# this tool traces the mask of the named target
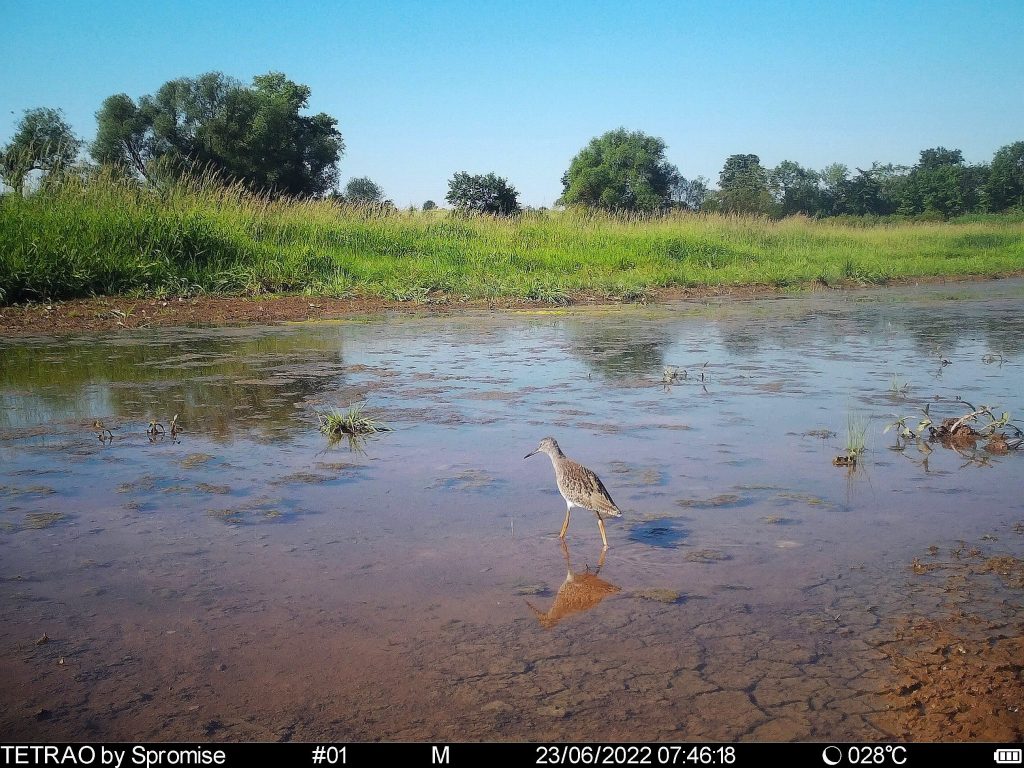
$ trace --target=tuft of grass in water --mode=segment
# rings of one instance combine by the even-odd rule
[[[850,412],[848,415],[847,424],[847,432],[845,444],[845,454],[847,458],[855,461],[865,451],[868,422],[864,416]]]
[[[458,215],[444,211],[412,212],[344,205],[328,200],[275,199],[202,176],[153,190],[105,169],[91,175],[54,177],[30,195],[0,195],[0,303],[106,295],[167,297],[203,293],[261,295],[281,292],[412,301],[515,298],[556,304],[569,303],[586,294],[641,302],[655,289],[671,287],[759,285],[787,287],[844,281],[860,284],[927,276],[993,276],[1024,271],[1024,219],[1018,216],[963,217],[952,222],[902,222],[794,217],[778,221],[730,215],[685,213],[618,215],[578,210],[530,212],[509,219]]]
[[[896,374],[894,372],[890,387],[890,393],[895,396],[907,397],[910,387],[910,382],[902,379]]]
[[[345,435],[354,436],[371,434],[392,431],[390,427],[374,419],[362,414],[362,404],[357,404],[344,411],[333,409],[327,412],[317,413],[320,432],[332,438],[339,438]]]

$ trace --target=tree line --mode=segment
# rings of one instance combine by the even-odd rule
[[[301,197],[327,197],[351,203],[394,207],[380,186],[367,177],[352,178],[343,189],[338,189],[338,163],[346,148],[336,119],[325,113],[305,115],[311,89],[275,72],[255,77],[249,86],[219,72],[167,81],[153,94],[134,99],[123,93],[107,97],[96,114],[98,133],[87,149],[95,167],[78,159],[86,144],[76,136],[58,109],[40,108],[26,110],[10,142],[0,150],[0,176],[8,187],[21,194],[31,174],[87,173],[99,165],[157,188],[185,175],[206,174],[268,194]],[[1024,208],[1024,140],[1001,147],[987,164],[967,165],[960,150],[939,147],[922,150],[915,166],[875,163],[867,170],[836,163],[817,171],[788,159],[771,168],[763,166],[757,154],[734,154],[726,159],[715,189],[705,177],[687,179],[666,157],[666,143],[659,138],[621,128],[594,138],[576,154],[561,179],[563,191],[556,205],[619,212],[654,212],[678,209],[769,216],[901,216],[943,219],[971,212],[998,212]],[[515,215],[521,211],[517,190],[503,177],[459,171],[449,179],[446,201],[459,210],[495,215]],[[438,207],[429,199],[422,209]]]
[[[816,217],[849,216],[905,216],[943,219],[971,212],[997,212],[1024,208],[1024,140],[999,148],[990,164],[966,165],[960,150],[941,147],[923,150],[914,167],[874,163],[870,169],[850,168],[837,162],[817,171],[787,159],[773,168],[764,167],[756,154],[734,154],[726,159],[714,190],[703,176],[688,181],[665,157],[666,146],[661,139],[619,128],[594,139],[574,159],[562,178],[563,192],[559,202],[564,205],[581,205],[609,210],[650,211],[672,208],[781,217],[798,214]]]

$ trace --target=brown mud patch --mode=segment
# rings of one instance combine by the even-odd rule
[[[1024,736],[1024,626],[987,621],[971,615],[960,615],[940,620],[906,617],[899,622],[892,642],[882,646],[893,667],[892,688],[886,695],[890,708],[878,721],[899,738],[918,741],[968,741],[1019,742]]]
[[[943,420],[939,427],[930,429],[930,439],[941,443],[944,447],[960,451],[974,448],[979,441],[984,441],[984,450],[995,455],[1005,455],[1009,453],[1011,447],[1006,434],[998,432],[987,435],[977,431],[967,423],[963,423],[961,419],[949,418]]]
[[[993,575],[1011,590],[1024,590],[1024,561],[1011,555],[989,555],[976,548],[967,549],[963,541],[949,551],[952,560],[924,562],[916,558],[911,565],[915,578],[923,581],[921,596],[941,591],[946,616],[901,615],[892,621],[892,636],[878,645],[892,667],[891,685],[884,694],[889,705],[879,716],[875,723],[898,738],[920,741],[965,741],[1020,742],[1024,736],[1024,623],[1014,600],[1006,601],[992,579]],[[997,599],[1003,610],[979,612],[980,607]],[[939,555],[938,547],[928,550],[932,559]]]
[[[467,309],[531,309],[566,306],[511,297],[497,300],[468,300],[439,295],[412,302],[399,302],[367,297],[339,298],[284,295],[266,297],[202,296],[168,299],[103,297],[0,306],[0,336],[60,335],[145,327],[268,324],[286,322],[338,319],[361,315],[405,311],[445,314]],[[762,285],[677,287],[649,289],[645,295],[646,304],[725,297],[746,298],[766,297],[783,293],[777,287]],[[991,280],[991,276],[959,276],[955,278],[923,277],[891,280],[873,287],[892,285],[963,283]],[[577,292],[570,297],[571,306],[624,304],[601,292]],[[865,285],[851,280],[829,288],[811,283],[801,288],[808,291],[862,289]]]

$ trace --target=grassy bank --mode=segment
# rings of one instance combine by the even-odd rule
[[[336,296],[368,296],[394,300],[416,300],[439,294],[480,299],[514,297],[561,302],[582,291],[630,300],[655,287],[754,284],[789,286],[818,281],[830,284],[851,280],[878,284],[894,278],[1007,274],[1024,270],[1024,222],[1018,217],[985,217],[954,223],[885,223],[795,219],[781,221],[687,214],[633,219],[565,212],[527,214],[512,220],[460,217],[443,212],[386,214],[342,208],[330,202],[271,201],[210,185],[183,185],[162,196],[109,178],[89,182],[67,181],[25,198],[8,195],[0,200],[0,302],[106,295],[177,295],[201,292],[248,294],[289,291]]]

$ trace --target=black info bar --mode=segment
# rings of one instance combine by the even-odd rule
[[[108,766],[112,768],[186,766],[248,766],[260,760],[287,766],[375,766],[392,759],[402,766],[481,766],[490,762],[508,766],[751,766],[778,763],[788,766],[1012,766],[1024,763],[1021,746],[1010,744],[891,743],[887,744],[823,743],[664,744],[644,743],[610,744],[557,743],[547,744],[497,743],[234,743],[216,744],[122,743],[0,744],[0,763],[4,766]]]

